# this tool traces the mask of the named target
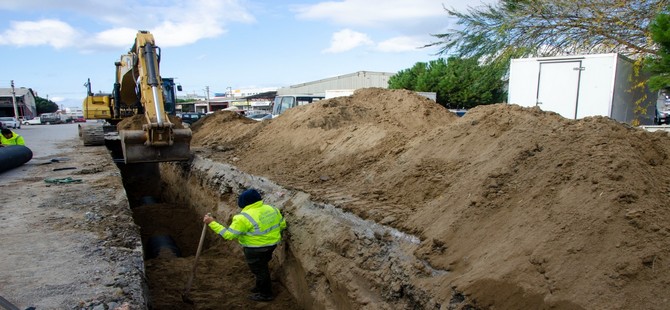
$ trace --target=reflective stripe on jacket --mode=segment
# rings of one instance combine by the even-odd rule
[[[278,209],[269,205],[263,204],[263,201],[259,201],[249,205],[242,209],[241,213],[234,216],[231,225],[227,228],[220,224],[214,221],[209,224],[209,227],[215,232],[228,240],[237,239],[240,244],[245,247],[262,247],[274,245],[281,241],[281,230],[286,229],[286,222]]]
[[[25,143],[23,137],[13,132],[12,133],[12,137],[8,139],[6,138],[2,135],[0,135],[0,143],[4,145],[25,145]]]

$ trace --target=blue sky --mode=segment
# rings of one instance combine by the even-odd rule
[[[329,1],[288,0],[284,1],[260,0],[113,0],[0,0],[0,54],[3,64],[0,76],[0,87],[8,87],[13,79],[16,87],[26,87],[66,107],[79,107],[86,94],[85,82],[90,77],[93,91],[111,92],[114,81],[114,63],[131,48],[138,30],[149,30],[162,50],[161,77],[175,77],[186,93],[204,96],[209,85],[210,95],[225,92],[227,88],[281,87],[359,71],[395,72],[411,67],[417,62],[424,62],[438,58],[436,48],[418,48],[435,40],[430,34],[441,33],[457,25],[449,18],[442,6],[463,10],[496,0],[351,0]]]

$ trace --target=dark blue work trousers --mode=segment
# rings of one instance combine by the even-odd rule
[[[261,295],[268,296],[272,296],[272,289],[271,278],[268,264],[272,257],[272,254],[277,245],[265,247],[243,247],[246,261],[251,271],[255,277],[255,287]]]

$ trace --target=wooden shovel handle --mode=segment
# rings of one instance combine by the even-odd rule
[[[189,292],[192,285],[193,280],[195,276],[197,265],[202,248],[207,229],[207,225],[206,222],[203,226],[203,227],[198,246],[195,258],[190,276],[185,289],[184,292],[185,294]]]

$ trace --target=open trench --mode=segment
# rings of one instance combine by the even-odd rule
[[[267,179],[243,173],[232,166],[197,156],[187,163],[136,164],[119,165],[135,222],[141,227],[150,309],[237,309],[260,308],[315,309],[433,309],[460,303],[462,299],[455,298],[440,299],[434,297],[437,290],[451,289],[422,285],[422,279],[446,276],[446,271],[436,270],[413,255],[420,243],[418,238],[361,218],[328,204],[314,202],[308,193],[282,187]],[[241,247],[235,242],[224,240],[207,228],[202,250],[196,268],[194,262],[199,240],[204,228],[201,218],[210,211],[225,226],[238,211],[236,201],[238,193],[249,187],[259,189],[265,202],[281,208],[289,227],[283,234],[284,240],[275,251],[270,264],[275,301],[261,304],[247,299],[254,280],[243,258]],[[184,293],[189,277],[195,268],[195,277],[188,294]],[[340,198],[346,201],[346,193],[341,193]]]

